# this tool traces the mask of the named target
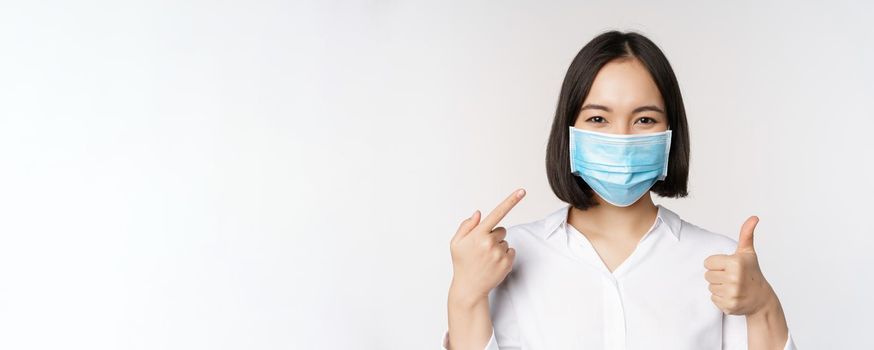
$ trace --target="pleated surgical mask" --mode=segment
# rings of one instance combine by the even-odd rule
[[[667,175],[671,136],[671,130],[655,133],[630,135],[612,134],[583,130],[570,126],[570,162],[572,174],[580,177],[600,196],[610,204],[621,207],[629,206],[642,197],[658,180],[664,180]]]

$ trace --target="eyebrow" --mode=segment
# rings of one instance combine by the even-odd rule
[[[632,113],[637,113],[645,111],[652,111],[662,113],[666,113],[662,109],[656,106],[652,105],[644,105],[646,106],[641,106],[635,109]],[[592,109],[602,110],[608,112],[612,111],[607,107],[602,105],[594,104],[587,104],[581,108],[581,110]]]

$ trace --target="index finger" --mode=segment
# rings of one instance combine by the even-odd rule
[[[519,189],[515,191],[503,201],[485,217],[475,229],[484,229],[489,233],[525,195],[525,189]]]
[[[725,254],[717,254],[709,256],[705,259],[704,263],[704,267],[709,270],[724,270],[726,266],[726,258],[729,256]]]

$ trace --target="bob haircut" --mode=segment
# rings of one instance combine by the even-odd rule
[[[585,210],[599,203],[595,200],[593,190],[579,177],[571,173],[569,149],[569,126],[575,125],[581,106],[589,92],[597,74],[604,65],[615,59],[630,58],[637,59],[648,70],[659,90],[665,104],[668,126],[672,133],[668,166],[668,172],[665,179],[656,182],[650,190],[663,197],[684,197],[688,195],[687,188],[690,151],[688,129],[684,106],[676,77],[665,55],[652,41],[639,33],[631,32],[607,31],[594,38],[582,48],[570,64],[562,85],[555,115],[547,145],[546,166],[548,181],[553,191],[558,198],[580,210]]]

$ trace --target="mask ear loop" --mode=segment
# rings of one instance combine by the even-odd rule
[[[669,127],[666,131],[665,154],[664,167],[662,173],[658,180],[664,180],[668,173],[668,167],[670,159],[670,153],[672,137],[672,131]]]

